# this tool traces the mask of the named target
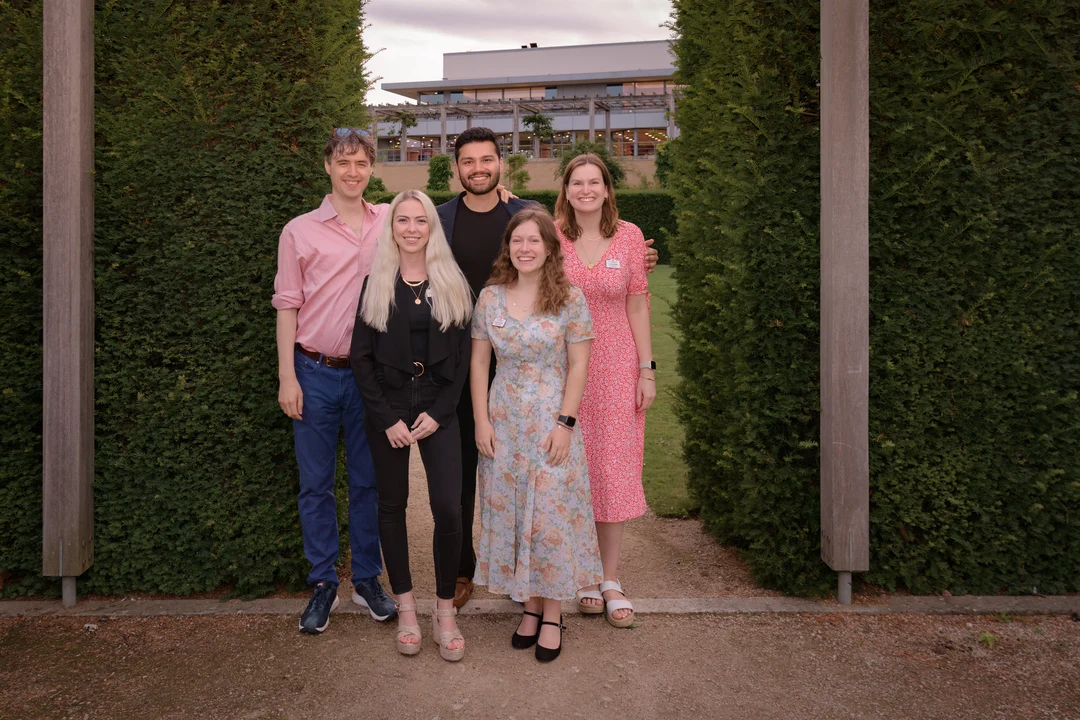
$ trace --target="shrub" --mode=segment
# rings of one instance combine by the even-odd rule
[[[590,153],[598,155],[604,163],[610,174],[615,187],[619,188],[625,185],[626,177],[625,169],[611,154],[603,142],[592,142],[585,140],[578,140],[570,148],[558,151],[557,156],[559,160],[557,172],[555,174],[556,178],[561,178],[570,160],[579,155]]]
[[[88,592],[195,592],[230,585],[239,593],[261,593],[280,583],[302,584],[306,569],[296,508],[297,483],[290,422],[276,406],[273,288],[278,233],[287,219],[317,206],[328,187],[320,156],[331,127],[363,127],[364,51],[358,37],[361,0],[254,1],[245,3],[108,4],[96,16],[96,353],[95,564],[79,583]],[[55,591],[56,585],[41,579],[40,434],[40,221],[40,6],[40,1],[17,13],[0,3],[4,34],[1,93],[3,223],[3,301],[10,314],[0,346],[5,425],[0,503],[0,568],[4,595]]]
[[[893,2],[871,4],[871,361],[870,374],[871,583],[923,592],[1059,592],[1080,590],[1080,407],[1080,236],[1075,228],[1080,202],[1080,113],[1074,79],[1080,42],[1075,9],[1050,0],[1017,4]],[[821,593],[833,582],[819,555],[819,478],[818,19],[817,6],[779,1],[675,0],[676,62],[686,93],[679,101],[673,184],[678,230],[672,245],[680,292],[676,313],[682,333],[680,399],[691,485],[710,531],[740,548],[757,580],[788,592]]]
[[[524,168],[527,164],[529,159],[526,155],[518,153],[514,153],[506,156],[506,173],[509,183],[510,188],[515,194],[519,194],[526,189],[531,176]]]
[[[619,190],[615,195],[621,219],[631,222],[639,226],[647,239],[652,238],[656,241],[653,246],[658,252],[660,263],[669,263],[668,236],[673,231],[675,223],[673,215],[674,203],[672,196],[666,193],[653,191]],[[549,190],[527,190],[516,194],[525,199],[533,200],[543,205],[553,213],[559,191]],[[457,196],[457,193],[431,193],[430,196],[436,205],[443,203]],[[383,194],[374,194],[368,198],[369,202],[389,202],[395,194],[387,192]]]
[[[428,165],[428,179],[425,191],[429,193],[434,192],[449,192],[450,188],[450,180],[453,174],[450,155],[437,154],[430,159]]]

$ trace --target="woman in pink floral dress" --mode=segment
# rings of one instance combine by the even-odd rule
[[[583,291],[593,320],[595,334],[586,388],[580,411],[604,580],[598,587],[587,587],[578,593],[578,608],[583,614],[604,614],[615,627],[628,627],[634,622],[633,609],[617,577],[625,521],[643,515],[646,509],[642,480],[645,412],[655,399],[656,391],[647,295],[646,249],[643,234],[636,225],[618,220],[611,177],[602,160],[593,153],[572,158],[564,173],[555,212],[569,280]]]
[[[561,650],[561,601],[572,598],[579,587],[600,581],[601,572],[584,447],[575,422],[588,372],[592,327],[584,296],[565,276],[558,236],[551,216],[541,208],[522,210],[510,220],[490,281],[478,297],[472,326],[473,354],[470,373],[477,448],[481,456],[479,466],[481,521],[475,582],[524,604],[526,610],[512,639],[512,646],[521,650],[535,645],[537,660],[552,661]],[[489,391],[487,381],[492,347],[497,357],[497,373]]]

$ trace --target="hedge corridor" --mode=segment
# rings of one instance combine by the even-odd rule
[[[79,583],[82,591],[96,593],[150,592],[189,593],[231,585],[240,595],[266,591],[278,583],[302,583],[306,572],[295,502],[297,484],[290,423],[276,406],[275,316],[270,305],[279,229],[291,217],[318,204],[328,185],[319,159],[330,126],[365,126],[361,0],[254,0],[242,3],[160,2],[137,3],[103,0],[96,7],[96,359],[95,564]],[[3,596],[56,591],[57,583],[40,578],[41,488],[41,3],[0,3],[0,294],[8,321],[0,329],[0,424],[0,575]]]
[[[916,592],[1055,593],[1080,590],[1080,317],[1080,174],[1077,163],[1080,146],[1080,3],[1049,0],[1018,2],[870,2],[871,163],[870,214],[871,294],[870,436],[871,570],[862,577],[871,584]],[[687,91],[678,103],[672,184],[678,230],[671,244],[679,287],[677,320],[684,337],[679,359],[681,416],[687,430],[685,455],[705,522],[714,535],[739,547],[758,581],[783,591],[813,594],[827,591],[835,577],[819,559],[819,244],[818,4],[792,0],[674,0],[677,72]]]
[[[330,187],[319,160],[329,127],[369,125],[365,116],[361,0],[258,0],[242,3],[104,1],[96,7],[96,353],[95,564],[80,580],[80,591],[90,593],[155,592],[181,594],[231,587],[239,595],[261,594],[281,584],[301,586],[307,571],[296,508],[297,482],[290,421],[278,410],[272,293],[278,235],[285,221],[317,206]],[[0,595],[57,594],[59,583],[41,577],[41,2],[0,2],[0,301],[7,317],[0,333]],[[619,193],[623,214],[662,243],[673,200],[663,193]],[[339,522],[347,551],[344,468],[339,469]],[[529,193],[552,208],[555,194]]]

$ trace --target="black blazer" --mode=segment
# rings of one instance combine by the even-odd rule
[[[351,369],[364,402],[366,415],[380,431],[384,431],[404,419],[393,411],[386,397],[386,390],[398,389],[411,382],[415,369],[412,357],[407,313],[398,308],[389,315],[386,332],[380,332],[364,323],[360,315],[367,286],[365,278],[358,305],[351,346]],[[437,399],[426,411],[442,428],[456,417],[456,409],[468,374],[471,354],[471,333],[468,324],[464,327],[452,326],[443,333],[439,323],[432,318],[428,339],[428,360],[425,364],[424,376],[440,386]]]

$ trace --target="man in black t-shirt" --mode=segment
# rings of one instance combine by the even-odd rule
[[[538,203],[513,197],[503,203],[497,193],[502,167],[501,151],[497,137],[489,128],[472,127],[457,137],[454,152],[456,174],[465,191],[436,209],[455,258],[464,273],[475,297],[479,295],[490,275],[510,218],[519,211]],[[467,379],[457,412],[460,431],[462,456],[462,548],[454,605],[461,608],[471,596],[476,561],[472,533],[475,504],[478,457],[469,384]],[[494,374],[494,358],[490,366]]]
[[[497,137],[489,128],[471,127],[456,138],[454,150],[454,169],[464,191],[455,198],[437,207],[439,218],[455,259],[464,273],[475,297],[479,295],[490,275],[509,221],[515,213],[539,203],[510,196],[506,202],[501,201],[497,191],[502,170],[501,148]],[[459,608],[467,602],[472,592],[476,561],[472,533],[476,494],[478,451],[476,446],[470,387],[467,378],[458,409],[462,456],[462,547],[454,605]],[[654,241],[650,239],[645,242],[647,249],[646,266],[650,273],[657,263],[657,252],[651,247]],[[496,362],[492,357],[490,383],[494,376]]]

